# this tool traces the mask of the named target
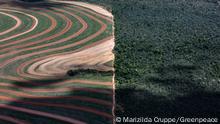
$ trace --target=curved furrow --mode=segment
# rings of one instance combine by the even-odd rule
[[[72,25],[72,21],[68,18],[61,14],[57,13],[56,14],[63,18],[66,22],[66,25],[60,32],[45,38],[38,40],[34,42],[30,42],[24,45],[18,46],[14,48],[24,48],[16,51],[15,51],[0,55],[0,58],[7,56],[9,56],[14,54],[18,54],[25,51],[30,50],[34,50],[48,46],[51,46],[49,45],[54,44],[56,43],[54,42],[50,44],[47,44],[39,46],[27,48],[24,47],[26,47],[38,44],[43,42],[48,41],[61,36],[67,32],[68,32]],[[26,38],[30,39],[29,37]],[[22,41],[24,40],[19,40]]]
[[[20,65],[21,67],[24,65],[27,66],[26,63],[22,63],[24,64]],[[21,73],[24,75],[19,75],[22,77],[26,76],[24,74],[25,73]],[[21,70],[19,66],[17,69],[17,70]],[[31,62],[35,60],[33,58],[33,60]],[[104,39],[103,41],[105,41]],[[38,57],[37,59],[39,59]],[[19,72],[18,74],[20,74]],[[108,37],[108,39],[109,39],[109,38]],[[30,62],[29,61],[29,63],[30,63]],[[25,67],[23,67],[23,68],[24,68]],[[4,78],[4,77],[3,76],[3,78]]]
[[[40,48],[43,47],[49,46],[53,44],[53,45],[57,43],[65,42],[65,41],[69,40],[78,36],[82,33],[87,29],[87,24],[83,19],[78,16],[72,14],[72,13],[68,13],[70,14],[78,19],[83,25],[83,27],[78,31],[72,35],[68,37],[62,39],[52,43],[39,46],[23,49],[22,48],[21,52],[24,51],[31,50],[35,49],[35,50]],[[0,63],[0,68],[10,63],[11,62],[16,61],[18,59],[22,59],[27,57],[31,57],[31,56],[39,54],[48,52],[55,51],[67,48],[72,45],[67,45],[69,46],[66,46],[55,48],[48,49],[40,51],[39,51],[32,53],[19,56],[15,57],[11,59],[9,59],[4,62]],[[68,28],[67,31],[68,31],[70,27],[71,29],[71,25],[73,23],[69,20],[70,21],[66,21],[71,23],[66,27]],[[14,54],[18,52],[19,52],[21,51],[16,51],[12,53],[8,53],[10,54]],[[59,36],[63,34],[57,34]],[[51,38],[54,38],[54,36],[51,36]],[[6,55],[4,54],[2,57],[3,57]]]
[[[13,15],[2,12],[0,12],[2,14],[10,17],[14,19],[15,21],[16,19],[16,25],[15,25],[9,29],[2,32],[0,32],[0,36],[8,33],[14,30],[19,27],[22,23],[22,21],[17,17]]]
[[[41,11],[38,11],[38,12],[34,10],[28,11],[23,9],[11,8],[6,8],[9,9],[19,11],[29,14],[36,17],[38,20],[38,24],[34,30],[30,32],[17,37],[11,39],[3,42],[0,42],[1,45],[0,46],[2,46],[1,49],[3,49],[19,45],[23,43],[23,45],[28,42],[35,41],[33,40],[37,39],[41,37],[34,38],[36,39],[31,39],[27,41],[20,41],[21,40],[22,40],[40,32],[42,32],[48,29],[51,25],[51,21],[45,16],[40,14]],[[34,20],[28,16],[27,16],[23,14],[14,12],[6,11],[6,12],[14,15],[18,17],[22,20],[22,25],[17,29],[9,33],[4,35],[1,37],[2,39],[5,38],[30,30],[31,27],[32,29],[34,22]],[[0,54],[4,54],[11,51],[6,51],[4,52],[0,52]],[[16,41],[19,41],[22,43],[15,43],[13,44],[11,43]],[[18,49],[11,49],[12,51]],[[57,18],[54,19],[57,21]],[[51,17],[55,17],[57,16],[53,16]],[[42,13],[44,13],[43,11]]]
[[[69,31],[72,25],[73,25],[71,20],[62,14],[60,13],[54,12],[57,16],[58,15],[63,18],[66,22],[67,23],[65,27],[58,33],[47,37],[36,41],[35,42],[31,42],[24,44],[19,45],[21,46],[17,46],[14,48],[24,48],[10,53],[4,54],[4,56],[7,55],[18,54],[28,50],[34,50],[46,47],[60,43],[67,39],[65,39],[53,42],[49,44],[45,44],[40,46],[31,47],[28,46],[31,46],[39,44],[44,42],[47,41],[54,39],[58,37],[60,37]],[[83,21],[83,19],[77,16],[74,16],[73,14],[70,16],[77,17],[76,19],[81,23],[83,22],[85,26],[85,21]],[[81,29],[81,30],[85,30],[85,27],[84,27],[82,28]],[[69,37],[69,39],[70,39],[75,37]],[[65,11],[62,11],[62,13],[65,13]],[[50,11],[48,12],[52,12],[53,11]],[[29,47],[30,48],[27,48],[25,47]],[[29,40],[29,37],[28,38]]]
[[[36,63],[40,61],[44,61],[49,59],[47,58],[59,58],[59,56],[62,56],[66,54],[79,53],[77,52],[83,51],[87,49],[92,48],[98,45],[102,44],[106,42],[112,41],[113,40],[112,37],[110,37],[105,39],[104,39],[100,41],[98,41],[89,45],[86,46],[80,49],[78,49],[72,52],[66,52],[65,54],[61,53],[53,55],[50,55],[38,58],[32,59],[30,60],[32,61],[27,61],[21,64],[16,68],[16,72],[20,77],[24,77],[35,78],[41,79],[43,78],[42,76],[32,75],[27,72],[26,73],[24,69],[30,65],[35,65],[31,63]],[[66,74],[64,73],[61,75],[56,75],[56,78],[61,78]],[[109,44],[111,45],[110,46],[114,45],[114,42],[113,42]],[[109,57],[113,59],[114,56],[110,55],[113,57]],[[48,77],[47,75],[46,80]]]
[[[10,47],[10,45],[12,45],[24,42],[25,41],[36,38],[37,37],[39,37],[52,31],[56,28],[57,24],[57,21],[52,17],[47,14],[48,13],[39,12],[40,15],[44,15],[45,17],[49,18],[50,22],[51,22],[51,26],[46,30],[42,32],[35,34],[32,35],[32,36],[21,39],[5,44],[0,46],[0,52],[3,52],[8,51],[12,49],[16,49],[23,48],[27,46],[36,44],[36,40],[35,42],[30,42],[26,44],[19,45]]]
[[[8,116],[0,115],[0,122],[1,120],[4,121],[16,124],[31,124],[22,120],[19,120],[15,118]]]
[[[73,36],[71,37],[67,39],[67,38],[62,40],[63,43],[66,39],[67,40],[73,38]],[[103,27],[102,30],[96,33],[100,34],[101,31],[102,33],[103,29]],[[96,35],[94,37],[94,34],[92,38],[90,36],[89,39],[91,39],[95,37]],[[12,53],[8,53],[11,54],[16,54],[14,52]],[[39,47],[35,47],[36,50],[36,48],[39,49]],[[45,52],[43,51],[39,52],[41,53]],[[33,49],[35,48],[31,48],[28,50]],[[21,50],[24,51],[28,49],[23,49],[25,50]],[[84,21],[84,26],[86,24]],[[106,27],[106,25],[104,25],[105,26],[104,30]],[[49,46],[47,43],[46,46]],[[4,62],[5,64],[8,62]],[[95,20],[97,20],[96,17]],[[101,22],[99,21],[98,21],[99,23]],[[103,26],[103,24],[102,22],[102,26]],[[81,30],[80,33],[82,33]],[[0,65],[1,67],[3,66],[1,65]],[[85,40],[84,38],[83,41]],[[74,45],[75,46],[78,44]],[[42,47],[41,45],[40,47]],[[17,50],[16,52],[18,52]],[[90,17],[91,17],[91,16],[90,15]],[[93,19],[94,19],[94,18],[93,17]],[[81,21],[82,21],[82,20],[81,19]],[[84,30],[85,30],[85,29],[84,28]],[[53,44],[54,44],[54,43],[53,42]],[[63,49],[64,49],[64,48],[63,47]],[[59,50],[60,50],[60,49],[59,48]],[[5,56],[5,55],[4,54],[4,56]],[[26,55],[25,54],[25,56],[26,56]],[[19,57],[20,59],[20,56]],[[14,59],[15,61],[15,58]]]
[[[75,70],[80,69],[93,69],[103,71],[111,71],[112,69],[111,67],[109,68],[103,65],[105,63],[111,60],[112,60],[113,56],[110,50],[108,49],[113,49],[113,45],[111,40],[108,41],[110,42],[106,42],[97,46],[77,53],[64,55],[59,57],[55,57],[46,59],[42,61],[39,61],[35,63],[29,67],[27,72],[32,75],[45,76],[61,75],[66,73],[69,69]],[[46,60],[47,62],[45,63],[44,61]],[[43,65],[42,63],[43,61]]]
[[[35,67],[33,67],[33,70],[35,70],[38,65],[39,68],[39,65],[41,65],[43,62],[45,67],[46,66],[49,65],[53,65],[53,66],[50,67],[54,69],[52,70],[51,71],[51,72],[53,71],[54,72],[58,72],[61,70],[57,69],[59,70],[53,70],[55,69],[54,67],[54,64],[59,62],[59,59],[60,60],[62,60],[63,64],[64,65],[68,65],[67,60],[66,62],[64,58],[74,58],[69,60],[70,62],[71,60],[71,64],[73,64],[72,62],[75,58],[76,60],[77,54],[76,57],[69,55],[65,57],[65,55],[63,55],[62,58],[56,59],[58,61],[58,62],[53,62],[52,64],[50,60],[48,60],[49,59],[44,60],[39,64],[36,64],[35,62]],[[98,66],[101,65],[102,65],[108,61],[113,60],[113,58],[111,57],[109,57],[109,60],[105,58],[101,58],[106,61],[96,62],[99,65],[95,64],[94,63],[94,61],[93,62],[92,64],[94,65],[97,65]],[[101,70],[112,70],[112,68],[108,66],[102,66]],[[109,48],[111,49],[107,51],[110,52],[108,51],[112,52],[111,51],[113,48],[114,44],[113,43],[115,43],[111,41],[110,43],[112,43],[112,47]],[[49,74],[50,68],[47,68],[42,66],[42,69],[47,70],[48,70],[49,75],[50,73]],[[87,50],[86,53],[84,50],[84,53],[81,54],[84,55],[82,54],[87,55],[88,52],[91,52]],[[72,67],[66,67],[61,65],[62,68],[63,66],[62,70],[64,68],[68,68],[68,69]],[[110,19],[109,18],[102,16],[100,16],[106,19]],[[81,61],[78,63],[83,64],[82,60],[78,60]],[[100,58],[96,58],[98,59],[93,59],[93,60],[98,60],[99,59],[100,61]],[[84,9],[82,10],[86,10],[86,9],[79,7],[78,8]],[[53,60],[52,61],[55,60],[54,58],[49,58]],[[47,64],[48,65],[45,64],[45,61],[47,61]],[[107,46],[105,45],[103,44],[103,46]],[[96,55],[97,57],[98,52]],[[65,69],[64,73],[66,71]],[[41,74],[43,74],[42,71]],[[93,13],[95,12],[90,12]],[[89,65],[88,62],[87,64]],[[94,47],[93,49],[95,49]],[[78,56],[80,56],[79,54]],[[93,56],[92,58],[94,58]],[[92,61],[89,61],[91,62],[92,62]],[[77,65],[76,63],[75,65]],[[109,53],[110,54],[112,53]]]
[[[33,64],[28,68],[27,73],[31,75],[43,77],[52,77],[56,75],[63,76],[64,76],[68,69],[76,70],[80,68],[83,69],[94,69],[104,71],[110,71],[114,69],[111,67],[104,66],[103,64],[113,59],[114,57],[112,54],[111,50],[113,49],[114,43],[113,41],[112,43],[112,39],[110,39],[100,44],[82,51],[70,54],[60,56],[56,56],[45,59],[41,60],[43,61],[38,61]],[[16,68],[19,69],[23,69],[20,67]],[[17,73],[18,74],[20,74],[18,69]],[[79,66],[81,65],[87,65],[85,66]],[[24,76],[26,75],[21,75]]]
[[[36,17],[26,13],[20,11],[12,10],[4,9],[0,9],[0,10],[5,11],[15,12],[18,13],[23,14],[27,16],[28,16],[34,20],[34,21],[31,28],[28,30],[24,32],[13,35],[3,39],[0,39],[0,42],[2,42],[15,38],[28,33],[32,31],[37,27],[38,23],[38,19]]]
[[[87,124],[83,122],[75,119],[62,116],[50,113],[40,111],[28,109],[20,107],[10,106],[12,105],[1,104],[0,102],[0,108],[3,108],[16,111],[27,113],[34,115],[43,116],[41,117],[46,117],[58,120],[69,123],[74,124]]]

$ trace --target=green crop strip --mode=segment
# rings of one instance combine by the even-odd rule
[[[0,13],[0,32],[2,32],[13,27],[15,24],[16,26],[16,20],[15,20],[8,16],[4,15]],[[5,23],[6,22],[8,23]]]
[[[1,12],[5,12],[13,15],[16,16],[21,19],[22,23],[20,26],[11,32],[8,33],[2,36],[1,35],[1,39],[6,38],[10,36],[14,35],[21,32],[27,31],[32,26],[33,22],[33,21],[30,17],[23,14],[14,12],[3,11]],[[6,44],[6,42],[1,42],[0,44]]]

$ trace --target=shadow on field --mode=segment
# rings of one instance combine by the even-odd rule
[[[92,113],[84,111],[79,109],[75,109],[75,107],[78,107],[91,108],[95,110],[111,114],[111,109],[113,109],[109,106],[100,105],[96,103],[89,102],[76,99],[73,97],[80,97],[78,98],[85,96],[98,99],[102,97],[106,99],[106,101],[111,101],[110,97],[108,97],[104,94],[93,93],[82,91],[77,91],[74,89],[72,89],[69,94],[65,94],[61,96],[55,96],[56,92],[52,94],[54,95],[46,98],[41,97],[37,98],[21,98],[17,100],[11,102],[6,105],[8,105],[23,108],[40,112],[49,113],[53,115],[57,115],[65,117],[79,120],[85,122],[89,122],[92,124],[111,124],[111,123],[113,119],[105,117]],[[58,119],[47,117],[41,114],[32,114],[24,112],[15,111],[8,109],[1,108],[1,113],[0,115],[4,115],[16,118],[17,119],[25,121],[30,122],[33,124],[63,124],[67,121],[61,121]],[[109,90],[105,89],[105,90],[110,92]],[[65,124],[69,124],[70,123],[65,123]],[[0,124],[2,124],[1,121]],[[5,124],[7,123],[2,123]]]
[[[50,94],[52,95],[50,96],[45,98],[41,97],[31,98],[20,98],[7,104],[7,105],[24,108],[26,109],[33,110],[40,112],[44,112],[48,113],[78,120],[85,122],[89,122],[92,124],[111,124],[113,119],[105,117],[102,117],[102,115],[98,115],[93,113],[87,112],[80,109],[75,109],[75,107],[79,107],[90,108],[99,111],[111,114],[112,107],[108,106],[101,105],[97,103],[93,103],[89,101],[86,101],[80,100],[81,96],[83,98],[84,96],[92,98],[103,99],[110,102],[111,104],[111,97],[105,94],[97,93],[92,93],[88,91],[83,91],[77,90],[73,87],[69,92],[68,94],[64,94],[60,96],[55,94],[60,94],[55,92]],[[58,119],[47,117],[41,114],[32,114],[24,112],[15,111],[8,109],[2,109],[1,107],[1,111],[0,115],[4,115],[16,118],[17,119],[25,121],[30,122],[33,124],[65,124],[70,124],[63,121],[61,121]],[[98,89],[92,88],[92,90],[103,90],[107,92],[112,92],[108,89]],[[35,93],[38,94],[44,94],[42,93]],[[77,98],[78,97],[79,99],[75,99],[75,97]],[[1,121],[0,124],[2,124]],[[7,123],[2,123],[5,124]]]
[[[85,74],[95,73],[96,74],[100,73],[107,74],[112,74],[112,72],[103,72],[92,70],[78,70],[74,73],[78,73],[73,76],[67,76],[69,75],[64,76],[59,79],[30,80],[30,82],[12,82],[14,88],[19,90],[23,89],[23,92],[27,94],[33,94],[37,97],[24,97],[19,94],[11,94],[17,96],[18,98],[17,100],[11,101],[5,104],[12,106],[19,107],[31,110],[35,110],[35,113],[40,112],[44,112],[65,117],[96,124],[101,124],[105,123],[107,124],[111,124],[113,119],[110,117],[102,116],[102,114],[93,114],[95,113],[84,111],[89,108],[98,111],[106,113],[111,117],[112,107],[112,89],[100,88],[96,87],[84,86],[87,84],[73,83],[58,85],[56,85],[75,76]],[[66,121],[61,121],[56,119],[52,117],[44,117],[44,115],[40,114],[32,114],[24,112],[15,111],[8,109],[1,108],[0,107],[1,111],[0,115],[3,115],[13,117],[17,119],[22,120],[36,124],[62,124]],[[104,103],[99,103],[99,99],[105,101]],[[0,124],[8,124],[2,121]],[[30,91],[26,91],[25,88],[30,89]],[[31,93],[31,89],[36,90],[37,91],[32,91]],[[40,88],[40,91],[35,89]],[[51,92],[44,92],[48,90]],[[45,95],[48,97],[41,97]],[[60,91],[55,91],[58,89]],[[97,99],[97,101],[95,100],[92,99]],[[109,105],[104,105],[107,104]]]
[[[16,88],[16,86],[26,88],[34,88],[41,87],[45,86],[52,85],[59,83],[66,80],[67,79],[48,79],[44,80],[29,80],[29,82],[33,82],[34,84],[26,82],[13,82],[13,84]]]

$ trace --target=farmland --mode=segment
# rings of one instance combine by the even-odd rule
[[[111,124],[113,121],[114,94],[113,71],[114,71],[113,64],[114,57],[112,50],[114,46],[113,25],[113,15],[100,7],[95,7],[88,4],[73,2],[57,2],[27,3],[12,1],[14,2],[3,2],[0,6],[0,112],[0,124],[14,123],[19,124],[55,124],[72,123],[83,124],[87,123],[104,124],[102,123]],[[73,74],[69,74],[70,70]]]

